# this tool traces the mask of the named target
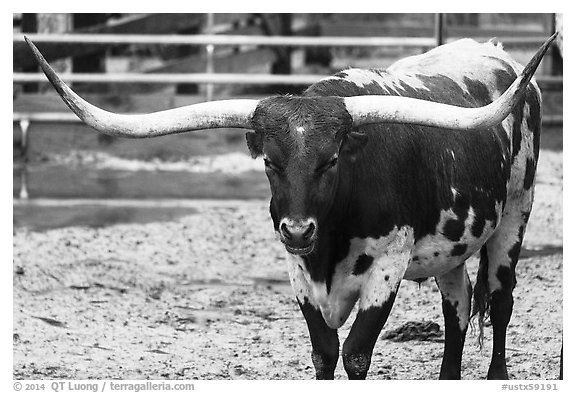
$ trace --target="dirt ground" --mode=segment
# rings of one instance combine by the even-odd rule
[[[166,222],[119,224],[101,227],[68,227],[38,231],[15,228],[13,239],[14,265],[13,345],[14,365],[13,374],[15,379],[93,379],[312,379],[314,374],[306,325],[289,287],[284,249],[274,237],[266,201],[246,201],[235,203],[199,203],[194,214]],[[508,331],[507,353],[510,377],[514,379],[557,379],[562,335],[563,244],[562,221],[562,152],[542,151],[538,172],[536,200],[517,271],[514,312]],[[398,342],[381,338],[376,345],[369,375],[370,379],[436,379],[441,364],[443,338]],[[420,284],[404,281],[382,336],[410,321],[438,323],[443,332],[440,295],[432,279]],[[477,346],[477,328],[470,328],[463,357],[463,379],[485,379],[491,354],[491,329],[487,327],[483,350]],[[474,283],[478,260],[474,256],[467,265]],[[353,319],[354,313],[339,334],[343,343]],[[337,367],[337,378],[346,378],[340,361]]]

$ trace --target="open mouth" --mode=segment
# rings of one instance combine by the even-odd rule
[[[290,253],[296,255],[306,255],[313,251],[314,246],[313,242],[308,245],[304,247],[293,247],[286,244],[285,245],[286,250]]]

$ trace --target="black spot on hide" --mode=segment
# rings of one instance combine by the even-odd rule
[[[353,272],[353,275],[360,275],[366,272],[370,267],[371,266],[374,259],[373,257],[365,254],[361,254],[358,258],[355,265]]]
[[[464,222],[459,220],[451,219],[444,224],[443,233],[445,237],[452,241],[459,241],[463,234],[465,229]]]
[[[536,171],[536,165],[535,161],[531,158],[527,158],[526,163],[526,171],[524,181],[524,188],[525,190],[529,190],[533,185]]]
[[[451,256],[459,256],[464,255],[467,250],[467,245],[465,244],[456,244],[453,248],[451,252]]]
[[[472,235],[477,238],[478,238],[482,235],[485,225],[486,221],[483,216],[483,215],[478,214],[474,217],[474,221],[471,230]]]

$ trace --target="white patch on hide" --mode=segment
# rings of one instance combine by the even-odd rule
[[[453,197],[453,200],[455,200],[458,194],[458,191],[453,187],[450,188],[450,189],[452,193]]]
[[[497,277],[497,273],[500,267],[510,267],[512,263],[508,253],[520,239],[518,235],[520,227],[526,228],[526,224],[524,221],[523,213],[530,213],[535,190],[533,188],[521,194],[515,194],[508,198],[501,219],[495,232],[487,242],[486,245],[488,257],[488,286],[491,293],[496,290],[501,289],[501,285],[500,281]],[[498,208],[502,209],[502,203]]]
[[[311,279],[309,274],[305,268],[303,259],[299,256],[288,253],[286,253],[289,264],[289,269],[288,269],[291,285],[296,296],[300,303],[303,303],[307,301],[317,309],[318,305],[314,301],[310,294],[310,287]]]
[[[534,144],[532,131],[528,127],[527,120],[530,115],[530,109],[528,104],[526,104],[523,109],[523,116],[521,128],[522,139],[521,137],[520,149],[514,158],[512,163],[511,170],[510,179],[508,183],[507,192],[509,199],[516,199],[521,198],[525,191],[523,187],[526,173],[526,162],[528,158],[534,159],[534,153],[533,148]],[[511,145],[510,150],[512,153],[512,143],[513,145],[512,137],[510,137],[510,141]]]
[[[472,207],[470,207],[464,225],[464,232],[458,241],[453,241],[447,238],[442,231],[447,221],[453,219],[457,219],[456,214],[451,209],[441,211],[439,223],[437,224],[435,233],[423,237],[416,242],[413,257],[418,259],[411,261],[408,267],[404,279],[411,279],[438,276],[445,274],[455,268],[476,251],[478,251],[494,231],[493,226],[494,223],[488,220],[485,223],[481,236],[477,238],[470,232],[476,215]],[[456,245],[466,245],[466,250],[464,254],[454,256],[450,254]],[[495,205],[497,216],[497,225],[501,211],[501,203]],[[451,189],[454,195],[458,191]]]
[[[330,293],[327,292],[326,283],[312,281],[309,274],[305,269],[302,258],[293,255],[289,255],[290,265],[290,276],[292,287],[299,301],[303,302],[306,297],[311,305],[320,310],[328,326],[337,329],[345,323],[355,303],[360,298],[360,309],[382,305],[396,289],[403,276],[410,257],[414,241],[412,228],[402,227],[394,230],[387,235],[377,239],[371,238],[352,238],[348,255],[337,264],[331,283]],[[372,265],[364,274],[358,275],[352,274],[357,260],[362,253],[374,258]],[[383,277],[388,274],[388,281]]]
[[[461,331],[464,331],[468,325],[470,313],[470,308],[469,287],[470,283],[465,264],[461,264],[461,265],[453,269],[442,276],[436,277],[436,281],[444,299],[450,302],[451,305],[456,308],[457,316],[459,320],[459,326]]]
[[[406,226],[392,232],[394,236],[385,250],[381,250],[381,245],[376,241],[372,249],[366,248],[366,255],[374,255],[374,260],[372,265],[365,275],[366,277],[362,287],[359,303],[360,310],[365,310],[374,307],[379,307],[385,303],[391,296],[395,294],[401,281],[404,276],[414,248],[414,229]],[[371,250],[374,254],[370,254]]]
[[[379,78],[377,74],[371,71],[363,69],[351,68],[341,72],[347,76],[343,79],[350,82],[355,84],[359,87],[363,88],[368,85],[375,83],[378,83],[376,79]]]
[[[470,39],[461,39],[451,43],[437,47],[425,53],[404,58],[391,65],[387,70],[392,74],[397,75],[399,79],[404,79],[406,75],[424,75],[432,77],[442,75],[455,82],[464,92],[468,92],[467,80],[478,81],[486,86],[491,95],[493,100],[500,96],[497,86],[498,85],[494,70],[503,68],[499,60],[503,61],[510,65],[519,76],[524,67],[517,62],[499,46],[495,46],[491,43],[480,43]]]
[[[510,267],[511,261],[508,253],[519,240],[518,233],[520,227],[524,226],[524,222],[520,214],[507,214],[501,223],[493,237],[488,241],[486,245],[488,257],[488,286],[491,293],[496,290],[501,289],[501,284],[497,276],[498,269],[502,266],[506,267]]]

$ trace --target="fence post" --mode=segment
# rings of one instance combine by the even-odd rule
[[[440,13],[436,13],[435,16],[435,32],[436,46],[441,46],[444,42],[444,14]]]
[[[549,34],[559,33],[559,37],[557,37],[556,41],[551,49],[551,75],[563,75],[563,14],[552,14],[551,33]]]
[[[21,29],[23,33],[37,33],[38,29],[37,14],[33,13],[22,13],[22,20]],[[24,84],[22,87],[22,92],[29,93],[38,93],[38,84]],[[38,66],[34,65],[30,67],[26,67],[21,70],[28,73],[28,72],[33,73],[38,72]]]
[[[21,148],[22,162],[22,166],[20,174],[21,184],[19,195],[19,199],[28,199],[27,175],[28,153],[27,155],[28,145],[28,131],[30,124],[29,119],[21,119],[19,123],[20,125],[22,135],[21,136]]]
[[[79,56],[74,56],[72,59],[72,72],[77,73],[106,73],[106,50],[103,49],[96,52]],[[88,13],[74,13],[72,16],[72,31],[86,29],[91,27],[105,24],[108,18],[107,14],[98,13],[94,14]],[[95,86],[88,83],[78,83],[73,87],[81,89],[84,91],[103,93],[107,92],[109,86]]]
[[[206,73],[210,74],[214,73],[214,44],[207,44],[205,50],[206,48]],[[212,33],[214,24],[214,13],[207,13],[207,21],[206,31],[209,35]],[[214,83],[206,83],[206,101],[212,101],[214,94]]]

